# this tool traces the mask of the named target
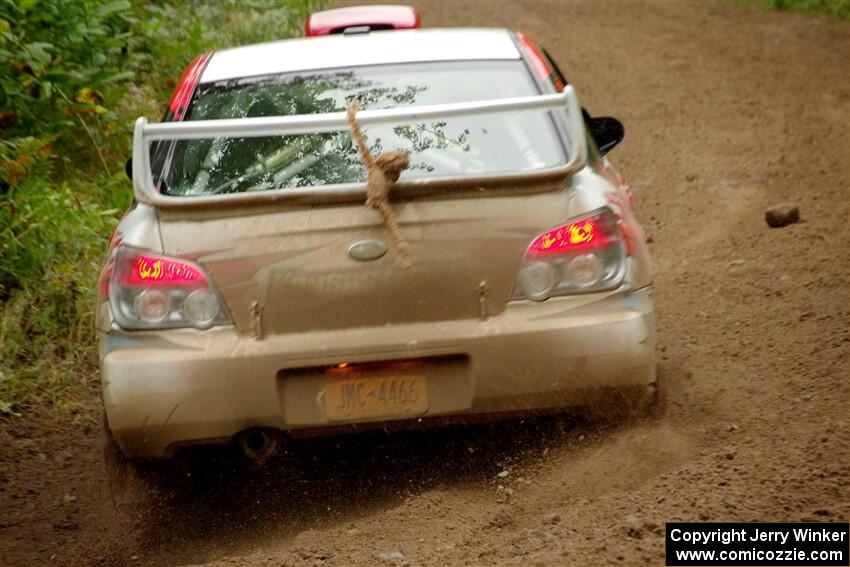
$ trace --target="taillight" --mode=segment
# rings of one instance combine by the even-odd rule
[[[212,52],[207,52],[196,57],[185,70],[177,84],[168,105],[168,108],[175,121],[181,121],[184,117],[199,82],[202,74],[207,64],[212,56]]]
[[[109,296],[109,283],[113,271],[115,255],[115,250],[120,244],[123,238],[123,234],[116,229],[110,236],[108,242],[108,250],[106,263],[98,278],[98,303],[107,301]]]
[[[137,254],[133,259],[131,268],[124,274],[122,283],[129,286],[168,287],[184,287],[207,286],[206,278],[201,274],[200,270],[190,263],[182,260],[175,260],[164,257],[144,254]]]
[[[561,77],[555,71],[536,43],[531,37],[522,32],[516,32],[516,36],[520,44],[520,46],[526,58],[532,67],[535,73],[540,80],[551,82],[558,91],[562,91],[565,86]]]
[[[128,247],[119,247],[116,252],[109,287],[109,300],[113,316],[117,324],[126,329],[139,329],[192,327],[203,329],[228,322],[228,318],[216,293],[212,288],[202,268],[187,260],[154,254]]]
[[[554,296],[591,292],[613,289],[621,285],[625,275],[626,246],[619,228],[616,215],[608,208],[603,208],[543,233],[533,240],[527,250],[517,280],[512,299],[528,299],[540,302]]]

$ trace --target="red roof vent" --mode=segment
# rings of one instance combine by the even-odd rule
[[[350,28],[367,28],[371,30],[388,30],[411,29],[419,28],[421,24],[419,12],[414,7],[399,5],[373,5],[348,7],[317,12],[310,15],[306,22],[306,36],[316,36],[341,33]]]

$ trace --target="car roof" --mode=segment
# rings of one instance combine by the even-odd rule
[[[509,31],[505,29],[448,28],[436,29],[392,31],[379,31],[357,34],[337,34],[326,36],[295,39],[243,46],[214,52],[200,79],[200,83],[210,83],[224,80],[301,71],[383,64],[467,60],[501,60],[520,59],[520,54]]]

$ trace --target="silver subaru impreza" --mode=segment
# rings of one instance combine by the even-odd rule
[[[528,35],[503,29],[420,29],[418,13],[404,6],[338,9],[313,14],[307,24],[308,37],[218,51],[199,56],[181,78],[162,123],[137,120],[131,168],[136,203],[115,232],[100,283],[97,320],[107,429],[114,446],[130,460],[171,457],[184,447],[235,442],[253,459],[266,460],[287,436],[332,434],[375,427],[419,426],[618,403],[643,411],[656,397],[655,330],[649,258],[643,234],[631,211],[628,186],[603,155],[622,139],[622,126],[615,119],[590,117],[550,57]],[[349,131],[344,109],[355,100],[363,110],[356,114],[372,154],[401,149],[410,162],[387,196],[408,251],[409,268],[402,268],[382,214],[366,204],[366,170]]]

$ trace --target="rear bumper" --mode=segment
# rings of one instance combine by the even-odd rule
[[[233,328],[124,333],[117,329],[99,336],[103,395],[110,429],[121,448],[132,457],[167,457],[181,446],[225,442],[239,432],[252,427],[270,427],[292,432],[327,433],[346,425],[326,419],[323,400],[325,385],[334,378],[301,369],[334,364],[445,356],[464,362],[425,369],[429,406],[422,419],[537,410],[583,405],[591,393],[607,388],[647,386],[655,381],[655,327],[651,291],[647,288],[631,293],[617,292],[553,299],[543,303],[520,302],[510,304],[502,314],[486,321],[470,320],[377,327],[269,336],[261,340],[237,333]]]

